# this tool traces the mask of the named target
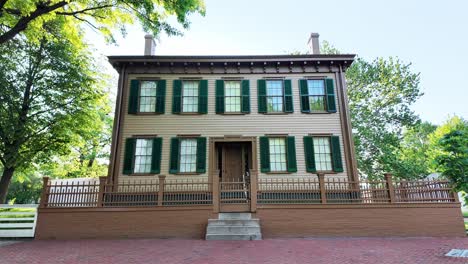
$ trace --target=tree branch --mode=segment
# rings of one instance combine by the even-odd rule
[[[25,30],[30,22],[38,17],[48,13],[52,11],[63,7],[69,3],[68,1],[61,1],[49,6],[40,5],[36,6],[38,8],[29,15],[25,17],[20,18],[16,24],[11,28],[5,32],[1,35],[0,36],[0,44],[2,44],[10,40],[20,32]]]
[[[102,9],[111,7],[115,6],[115,2],[114,4],[110,4],[106,5],[98,6],[87,8],[81,10],[70,12],[56,12],[56,14],[63,15],[70,15],[74,16],[78,14],[82,14],[91,15],[87,13],[86,12],[94,10]]]

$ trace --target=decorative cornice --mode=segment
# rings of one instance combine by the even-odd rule
[[[109,56],[109,61],[115,69],[119,69],[123,65],[127,65],[129,73],[147,73],[170,74],[247,74],[302,73],[337,72],[340,66],[344,69],[350,66],[354,59],[355,55],[351,54],[347,55],[272,55],[250,56]]]

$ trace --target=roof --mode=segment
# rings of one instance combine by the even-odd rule
[[[255,64],[262,63],[266,64],[288,62],[294,63],[297,62],[312,62],[318,64],[322,63],[327,64],[332,64],[348,66],[352,63],[355,57],[355,54],[335,54],[331,55],[323,54],[315,54],[313,55],[240,55],[233,56],[229,55],[203,56],[174,56],[170,55],[166,56],[144,56],[140,55],[136,56],[135,55],[119,56],[108,56],[109,62],[115,67],[124,64],[138,64],[142,63],[146,64],[159,63],[199,63],[203,64],[208,63],[212,64],[227,63],[241,63],[243,64],[248,63]]]

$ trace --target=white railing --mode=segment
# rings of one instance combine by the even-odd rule
[[[36,204],[16,205],[0,204],[0,238],[28,238],[34,237],[35,230],[37,218],[37,209],[38,205]]]

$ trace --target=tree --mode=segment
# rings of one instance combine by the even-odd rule
[[[174,0],[170,1],[148,0],[135,1],[131,0],[97,0],[93,1],[85,0],[0,0],[0,44],[7,42],[22,32],[30,39],[41,40],[47,30],[47,23],[58,18],[64,21],[62,33],[68,40],[79,39],[79,25],[84,24],[102,33],[109,41],[113,41],[113,33],[116,29],[125,34],[125,26],[136,21],[140,23],[145,31],[158,35],[163,31],[170,35],[177,35],[181,32],[166,21],[169,16],[175,16],[177,20],[184,28],[188,28],[189,24],[187,17],[190,13],[200,13],[204,16],[205,8],[202,0]]]
[[[103,97],[103,93],[99,87],[99,81],[93,77],[98,76],[94,70],[91,56],[87,53],[85,48],[78,48],[65,37],[60,37],[61,30],[65,19],[58,19],[46,24],[52,34],[60,36],[54,40],[43,38],[36,42],[32,42],[23,37],[18,37],[13,41],[0,45],[0,107],[0,159],[3,169],[2,177],[0,181],[0,204],[5,202],[8,187],[15,171],[27,168],[31,164],[49,161],[55,154],[65,154],[69,152],[69,143],[75,140],[80,131],[94,123],[92,114],[96,109],[96,101]]]
[[[419,73],[414,73],[411,68],[411,63],[404,63],[397,58],[389,57],[388,59],[377,58],[369,62],[358,57],[346,72],[350,112],[358,164],[358,168],[362,176],[373,179],[381,177],[385,171],[396,172],[395,176],[403,178],[413,178],[420,177],[425,168],[421,168],[409,170],[411,159],[405,160],[400,157],[401,153],[400,143],[403,138],[403,132],[406,128],[409,132],[419,124],[419,117],[409,108],[422,94],[419,87]],[[340,54],[338,50],[325,41],[322,45],[321,51],[326,54]]]
[[[465,120],[457,116],[453,116],[440,126],[429,136],[430,141],[433,146],[429,154],[434,162],[432,167],[433,171],[441,173],[443,177],[448,179],[453,183],[454,191],[462,191],[466,194],[468,191],[468,122]],[[468,203],[468,197],[465,195],[465,202]]]

